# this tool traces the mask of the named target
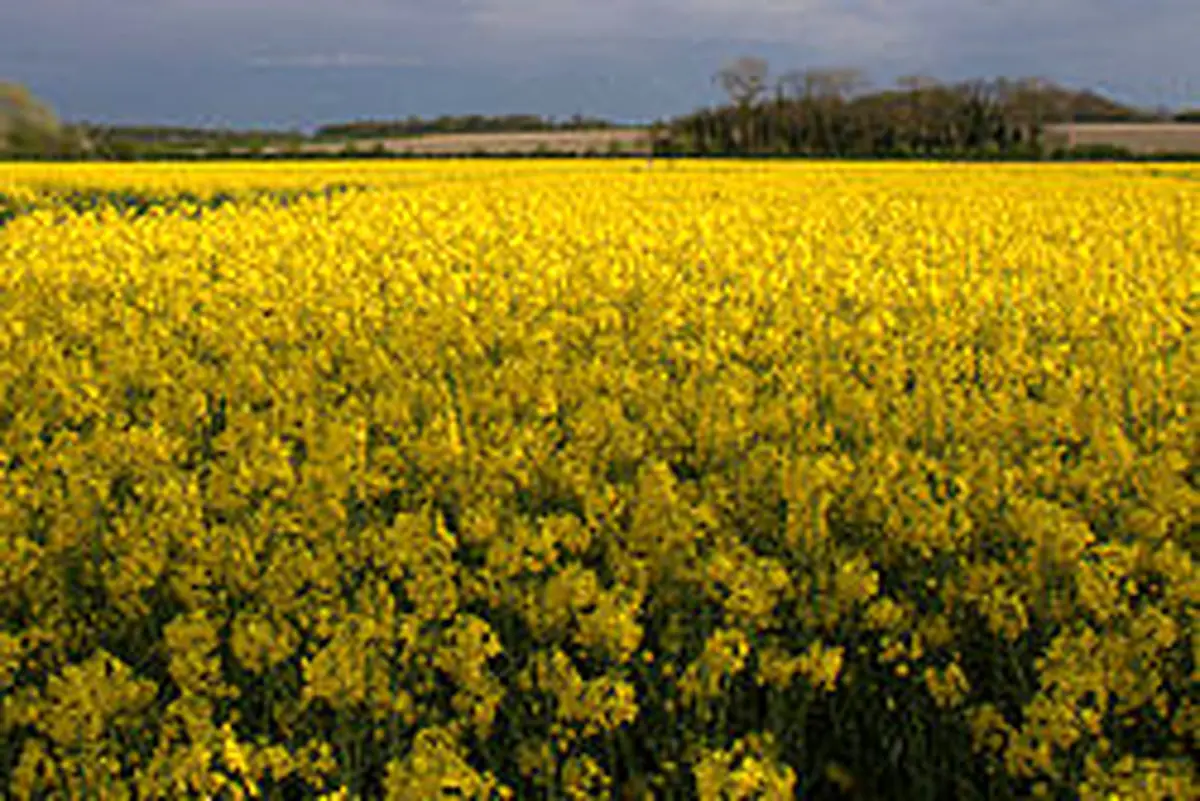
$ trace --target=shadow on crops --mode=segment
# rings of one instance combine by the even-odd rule
[[[243,203],[259,203],[270,200],[285,208],[302,200],[329,199],[348,192],[371,189],[368,185],[337,183],[316,189],[276,190],[254,190],[239,194],[223,192],[203,196],[189,192],[167,194],[152,194],[129,190],[78,189],[44,191],[33,199],[25,200],[0,192],[0,230],[19,217],[43,210],[71,211],[75,216],[112,210],[127,218],[140,218],[156,210],[181,214],[194,220],[230,204]]]

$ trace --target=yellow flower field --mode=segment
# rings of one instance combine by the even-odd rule
[[[619,798],[1197,798],[1200,645],[1192,626],[1200,600],[1196,316],[1200,292],[1200,174],[1184,166],[796,164],[582,161],[0,166],[0,794],[18,798],[330,797]]]

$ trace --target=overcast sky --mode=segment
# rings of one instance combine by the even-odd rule
[[[719,99],[710,77],[723,63],[739,55],[763,55],[776,71],[811,66],[860,66],[879,84],[909,72],[945,78],[1040,75],[1069,85],[1098,88],[1119,99],[1150,106],[1200,104],[1200,0],[0,0],[0,77],[25,83],[71,120],[308,128],[326,121],[451,113],[525,112],[561,116],[577,113],[634,121],[673,115]]]

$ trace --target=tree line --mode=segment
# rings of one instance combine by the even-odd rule
[[[772,76],[765,60],[748,56],[732,62],[712,77],[727,94],[728,104],[696,111],[672,121],[656,136],[655,147],[659,153],[700,156],[805,155],[823,157],[1043,157],[1055,149],[1047,137],[1048,126],[1069,123],[1199,121],[1200,111],[1152,112],[1130,107],[1088,91],[1073,91],[1036,78],[996,78],[944,83],[927,76],[913,75],[900,78],[893,87],[871,92],[864,72],[850,68],[799,70]],[[1094,148],[1119,156],[1119,147]]]
[[[613,123],[605,119],[577,114],[562,120],[531,114],[516,114],[494,115],[469,114],[465,115],[445,115],[429,119],[413,116],[403,120],[359,121],[321,126],[315,133],[315,139],[375,139],[408,137],[432,134],[497,133],[602,130],[618,127]]]

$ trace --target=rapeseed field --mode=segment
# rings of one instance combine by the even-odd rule
[[[0,166],[0,794],[16,798],[700,798],[1197,798],[1200,644],[1192,625],[1200,595],[1196,321],[1200,282],[1200,186],[1184,167],[499,162]]]

